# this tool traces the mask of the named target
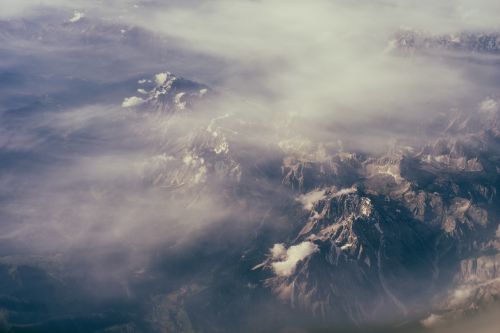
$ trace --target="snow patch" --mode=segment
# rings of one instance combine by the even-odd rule
[[[344,251],[348,250],[355,245],[352,243],[348,243],[346,244],[342,246],[341,245],[341,250]]]
[[[176,107],[180,110],[185,110],[186,108],[186,101],[182,101],[182,97],[186,94],[185,92],[181,92],[176,94],[174,99],[175,101]]]
[[[213,149],[214,151],[217,155],[222,154],[228,154],[229,152],[229,146],[227,142],[223,137],[223,140]]]
[[[371,200],[368,198],[362,198],[362,201],[360,210],[362,215],[366,217],[370,216],[372,212],[372,208]]]
[[[184,165],[191,166],[203,165],[205,161],[204,160],[203,158],[198,156],[195,154],[191,153],[187,153],[183,158]]]

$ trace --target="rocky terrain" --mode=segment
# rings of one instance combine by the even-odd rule
[[[273,292],[282,302],[321,321],[351,325],[376,324],[420,318],[428,325],[427,315],[434,319],[455,318],[468,314],[496,301],[498,297],[497,269],[499,244],[498,177],[499,112],[498,101],[490,98],[481,102],[476,110],[454,113],[445,119],[440,118],[435,137],[419,146],[412,147],[395,145],[388,153],[377,156],[359,152],[325,152],[325,142],[310,150],[294,150],[279,144],[274,148],[276,156],[281,156],[281,165],[273,160],[264,162],[276,175],[281,172],[281,185],[285,198],[290,197],[290,211],[284,213],[289,221],[287,231],[273,237],[281,242],[270,244],[266,259],[252,268],[252,272],[264,271],[264,278],[256,282]],[[242,175],[266,177],[231,157],[232,139],[211,135],[218,140],[213,141],[209,138],[188,146],[189,156],[202,156],[199,161],[207,161],[207,168],[202,167],[204,177],[210,179],[218,175],[231,183],[240,183]],[[173,89],[161,100],[157,99],[157,91],[164,91],[164,85],[159,85],[148,94],[145,103],[153,103],[149,110],[158,110],[177,113],[186,110],[176,102],[176,96],[187,94]],[[167,168],[191,176],[191,184],[198,183],[201,164],[187,170],[192,160],[179,168]],[[213,131],[211,123],[198,131],[205,139]],[[193,98],[199,98],[199,92],[194,92]],[[248,253],[263,251],[255,248]],[[220,127],[216,133],[225,133]]]

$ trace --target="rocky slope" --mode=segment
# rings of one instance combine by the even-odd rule
[[[485,304],[495,302],[498,294],[496,254],[499,250],[498,195],[500,114],[497,100],[489,98],[481,102],[476,110],[452,113],[434,120],[437,135],[420,145],[412,147],[395,145],[388,153],[379,155],[356,152],[325,151],[326,143],[304,146],[300,152],[279,141],[273,149],[282,161],[281,165],[272,161],[264,162],[265,168],[273,170],[271,175],[281,175],[281,188],[295,199],[295,208],[283,214],[290,222],[287,230],[271,237],[276,243],[270,245],[267,256],[247,273],[262,276],[259,284],[273,293],[281,302],[302,313],[308,313],[320,322],[361,325],[412,320],[429,316],[449,318],[467,314]],[[230,116],[220,115],[207,119],[206,126],[194,128],[185,136],[178,136],[179,153],[168,157],[161,154],[149,160],[145,177],[155,186],[190,187],[218,177],[244,188],[249,186],[241,177],[256,177],[257,183],[269,177],[241,160],[242,154],[233,156],[231,148],[240,140],[216,122]],[[151,86],[148,90],[140,88],[138,96],[125,99],[123,104],[156,119],[165,131],[171,131],[176,117],[196,116],[198,103],[216,93],[203,86],[177,78],[169,73],[160,73],[152,80],[142,80],[140,85]],[[260,247],[245,251],[257,261],[265,242]],[[263,193],[261,200],[274,202],[269,198]],[[196,297],[183,292],[184,298]]]
[[[384,156],[366,156],[342,153],[317,161],[285,158],[283,164],[283,184],[297,193],[297,199],[303,206],[305,217],[297,221],[297,229],[270,250],[268,259],[259,267],[267,267],[274,275],[265,282],[279,297],[295,307],[305,308],[322,318],[348,319],[355,323],[424,315],[435,293],[439,294],[435,307],[454,314],[476,308],[481,304],[494,302],[498,297],[497,266],[499,214],[498,185],[499,114],[497,101],[487,98],[474,112],[453,114],[448,117],[438,137],[420,147],[395,149]],[[296,248],[306,246],[310,249],[297,256]],[[447,290],[453,295],[448,299]]]

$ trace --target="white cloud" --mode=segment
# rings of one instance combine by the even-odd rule
[[[171,36],[191,52],[222,60],[223,66],[208,63],[202,67],[203,75],[215,79],[219,88],[264,107],[255,110],[256,114],[266,118],[269,123],[277,124],[291,114],[296,113],[300,129],[313,139],[322,135],[321,128],[330,122],[354,124],[369,122],[372,117],[393,116],[405,119],[414,118],[418,121],[436,113],[434,106],[448,108],[473,89],[471,81],[465,78],[462,66],[455,67],[435,59],[397,57],[386,51],[391,36],[403,26],[438,34],[459,31],[476,27],[471,20],[465,20],[451,1],[442,3],[405,1],[369,2],[323,1],[306,2],[258,1],[234,1],[220,0],[184,6],[172,6],[165,10],[158,10],[134,22]],[[352,135],[360,136],[364,131],[352,125]],[[386,142],[389,135],[385,132],[373,134],[380,135],[379,140]],[[474,8],[471,3],[463,1],[461,9]],[[359,140],[368,145],[378,144],[377,140]],[[490,13],[481,11],[485,16]]]
[[[177,148],[165,144],[162,128],[155,128],[152,124],[162,123],[159,117],[149,118],[134,112],[123,113],[120,108],[106,104],[89,106],[57,112],[39,112],[23,123],[23,131],[15,131],[30,145],[24,149],[36,149],[42,151],[46,133],[51,133],[50,138],[59,144],[73,144],[73,133],[84,132],[102,144],[98,149],[91,142],[88,150],[75,152],[71,157],[51,144],[50,151],[59,162],[42,167],[34,173],[16,175],[5,188],[14,188],[23,195],[12,195],[10,204],[4,205],[4,212],[16,217],[16,226],[5,223],[0,228],[3,238],[15,240],[20,246],[39,254],[55,251],[70,254],[73,248],[91,249],[95,253],[109,247],[115,247],[124,253],[147,253],[151,247],[174,243],[188,246],[200,230],[214,227],[238,209],[221,198],[220,188],[212,189],[207,185],[203,187],[209,194],[202,195],[181,191],[175,195],[158,186],[144,186],[148,183],[144,171],[146,165],[157,164],[174,170],[183,162],[172,155],[178,153]],[[209,174],[202,158],[194,156],[184,161],[191,167],[189,171],[193,183],[203,183]],[[188,132],[193,126],[176,119],[168,118],[175,128]],[[135,266],[143,258],[131,259],[120,268]],[[161,146],[161,154],[152,154],[151,147]],[[127,149],[115,149],[107,143],[119,144]],[[92,271],[88,274],[108,274],[98,269]],[[36,141],[41,129],[45,135]],[[98,267],[99,260],[93,260]],[[75,256],[83,257],[83,253]]]
[[[166,72],[162,73],[159,73],[155,75],[155,82],[158,86],[163,85],[166,81],[170,73]]]
[[[298,196],[297,200],[303,205],[304,209],[309,211],[313,209],[315,204],[320,201],[325,199],[327,196],[325,189],[321,190],[317,189]],[[331,197],[337,197],[357,192],[356,187],[351,187],[349,188],[344,188],[330,194]]]
[[[78,11],[74,11],[74,12],[73,16],[69,19],[69,22],[74,23],[78,22],[79,21],[86,16],[85,15],[83,12]]]
[[[271,249],[271,258],[274,260],[278,260],[287,258],[286,257],[286,252],[287,254],[286,247],[281,243],[276,243]]]
[[[498,102],[493,99],[489,98],[488,98],[482,102],[480,106],[481,111],[495,113],[493,112],[497,112],[499,108]]]
[[[131,107],[138,106],[144,103],[145,101],[145,100],[139,97],[133,96],[131,97],[125,98],[123,102],[122,103],[122,107]]]
[[[306,241],[296,245],[290,246],[284,254],[284,246],[281,244],[275,244],[271,250],[272,258],[282,258],[282,260],[278,261],[272,263],[272,267],[275,273],[280,276],[288,276],[292,274],[295,270],[296,266],[299,261],[303,260],[312,254],[318,251],[317,245],[311,242]]]
[[[421,323],[424,327],[428,328],[432,328],[436,326],[444,323],[444,320],[442,316],[434,314],[431,314],[431,315],[421,321]]]
[[[308,210],[312,210],[315,204],[326,197],[325,192],[325,190],[314,190],[299,196],[297,199],[303,205],[304,209]]]

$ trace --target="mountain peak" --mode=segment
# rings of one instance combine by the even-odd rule
[[[134,107],[145,106],[146,109],[164,113],[181,112],[192,109],[197,102],[203,98],[210,92],[209,88],[204,85],[178,77],[167,71],[155,74],[152,79],[142,79],[138,81],[141,87],[137,90],[140,96],[133,96],[125,98],[122,104],[123,107]]]

